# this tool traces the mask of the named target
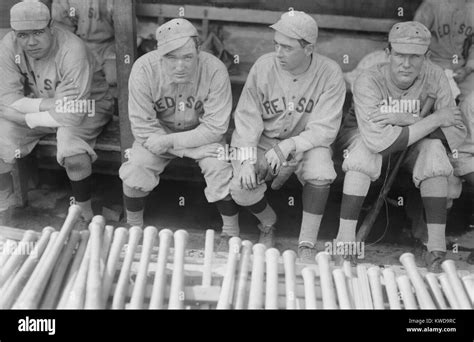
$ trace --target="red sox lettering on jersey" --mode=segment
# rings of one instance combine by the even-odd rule
[[[437,64],[445,68],[456,70],[466,64],[474,69],[474,45],[472,45],[468,53],[467,62],[463,56],[463,48],[466,38],[473,34],[474,18],[474,0],[425,0],[417,11],[414,20],[423,24],[432,32],[432,39],[430,49],[432,52],[432,60]]]
[[[329,147],[337,135],[340,125],[345,94],[345,86],[341,71],[337,63],[324,56],[314,53],[311,64],[307,72],[297,77],[282,69],[273,52],[259,58],[251,69],[236,110],[235,117],[236,130],[234,131],[232,143],[234,147],[256,147],[262,134],[270,138],[286,139],[292,137],[295,142],[297,152],[304,152],[315,147]]]

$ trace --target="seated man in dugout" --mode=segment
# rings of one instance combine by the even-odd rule
[[[117,82],[116,69],[115,38],[113,19],[113,0],[96,0],[92,1],[76,0],[54,0],[52,4],[52,16],[54,21],[74,33],[82,39],[97,59],[104,72],[107,82],[111,86],[116,86]]]
[[[113,111],[113,99],[108,91],[108,86],[93,56],[80,39],[73,34],[51,24],[49,9],[42,2],[20,2],[11,8],[10,17],[12,31],[6,35],[0,43],[0,74],[2,78],[0,85],[0,225],[6,221],[10,213],[13,200],[12,169],[16,159],[24,157],[30,153],[41,138],[47,134],[56,133],[57,141],[57,162],[64,167],[70,180],[75,201],[82,209],[82,217],[86,223],[92,219],[90,175],[92,171],[92,163],[98,158],[93,148],[97,137],[110,119]]]
[[[274,37],[275,51],[259,58],[251,69],[235,113],[235,128],[232,139],[232,146],[242,151],[249,150],[256,151],[254,158],[233,160],[234,177],[231,183],[231,194],[236,203],[247,208],[259,220],[260,242],[269,247],[274,246],[274,233],[277,216],[268,203],[265,194],[267,187],[265,181],[273,180],[272,189],[278,189],[291,174],[295,172],[303,186],[303,211],[298,248],[298,254],[301,259],[314,261],[316,240],[332,182],[336,178],[330,146],[336,138],[342,118],[342,109],[345,97],[345,84],[339,64],[315,52],[318,33],[317,23],[309,14],[297,11],[291,11],[283,14],[278,22],[271,26],[275,31]],[[248,156],[252,153],[241,153],[240,156]]]
[[[338,235],[336,239],[339,243],[354,243],[356,238],[356,226],[361,208],[371,183],[379,178],[383,160],[390,160],[392,153],[409,149],[403,166],[411,172],[414,184],[420,191],[424,206],[428,228],[428,240],[423,258],[429,271],[439,272],[441,262],[445,259],[446,251],[445,231],[446,223],[448,187],[448,178],[454,173],[448,156],[458,148],[466,136],[466,128],[463,123],[460,111],[456,106],[446,76],[441,68],[435,65],[427,59],[431,35],[428,29],[418,22],[406,22],[393,25],[389,35],[389,45],[386,51],[389,58],[388,63],[376,65],[365,71],[357,78],[353,87],[354,109],[344,120],[337,142],[338,148],[344,155],[343,170],[345,174]],[[355,264],[355,255],[347,254],[337,258],[337,263],[348,259]]]
[[[452,86],[455,98],[458,94],[460,107],[468,132],[468,136],[451,160],[454,170],[454,175],[460,178],[474,188],[474,54],[474,1],[459,0],[453,1],[431,0],[425,0],[418,9],[413,19],[423,24],[432,32],[432,39],[430,47],[432,61],[452,74],[455,82]],[[474,264],[474,252],[471,252],[467,259],[468,263]],[[424,229],[418,229],[417,232],[421,231],[420,238],[424,238]],[[474,214],[471,214],[470,225],[474,224]],[[472,236],[474,230],[470,229],[466,237]],[[425,224],[420,224],[423,228]]]
[[[144,221],[144,203],[147,196],[159,183],[161,174],[173,159],[186,157],[194,160],[199,164],[207,184],[205,194],[208,201],[216,204],[223,221],[223,230],[238,230],[238,208],[229,195],[229,186],[232,175],[232,166],[222,155],[225,142],[224,136],[229,126],[232,104],[230,80],[227,70],[222,62],[211,54],[200,51],[198,32],[190,22],[184,19],[174,19],[157,28],[156,34],[158,43],[157,50],[149,52],[138,59],[133,66],[129,82],[129,113],[134,142],[126,156],[128,160],[120,167],[119,174],[122,179],[128,225],[143,227]]]

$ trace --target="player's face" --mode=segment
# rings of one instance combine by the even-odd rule
[[[392,49],[390,56],[390,63],[392,79],[398,87],[405,88],[411,86],[420,73],[423,63],[425,59],[424,55],[412,54],[405,54],[399,53]]]
[[[163,59],[165,69],[176,83],[183,83],[188,82],[194,73],[197,68],[198,58],[198,52],[194,40],[190,39],[184,46],[165,55]]]
[[[41,59],[47,55],[52,45],[53,37],[50,29],[47,26],[47,28],[40,30],[15,31],[17,41],[22,49],[23,49],[28,56],[37,59]]]
[[[276,30],[274,37],[274,43],[276,54],[277,59],[282,69],[292,72],[297,70],[305,65],[306,60],[310,54],[307,50],[302,47],[297,39],[291,38],[284,35],[277,31]]]

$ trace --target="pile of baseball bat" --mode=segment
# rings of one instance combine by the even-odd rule
[[[276,248],[266,249],[264,245],[243,241],[237,237],[230,239],[228,254],[214,253],[214,230],[207,230],[203,254],[198,257],[189,256],[187,248],[188,234],[185,230],[172,231],[168,229],[158,230],[154,227],[124,229],[106,225],[103,216],[94,217],[88,230],[78,231],[73,228],[81,213],[79,206],[72,205],[60,231],[47,227],[40,233],[25,231],[19,243],[8,240],[2,240],[3,251],[0,255],[0,309],[472,309],[474,301],[474,273],[456,270],[454,260],[445,260],[442,265],[444,272],[440,274],[427,273],[417,268],[412,253],[405,253],[399,258],[404,269],[389,267],[368,266],[363,264],[353,267],[346,261],[342,267],[333,267],[329,253],[318,252],[314,263],[299,263],[294,251],[288,250],[281,254]],[[24,246],[34,246],[27,250]]]

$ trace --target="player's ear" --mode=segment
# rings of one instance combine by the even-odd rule
[[[314,53],[315,52],[315,48],[314,44],[309,44],[305,46],[304,50],[306,55],[308,56]]]
[[[429,50],[425,53],[425,57],[428,59],[431,57],[432,53],[432,52],[433,51]]]
[[[391,51],[388,47],[384,49],[385,52],[387,57],[389,57],[391,53]]]

